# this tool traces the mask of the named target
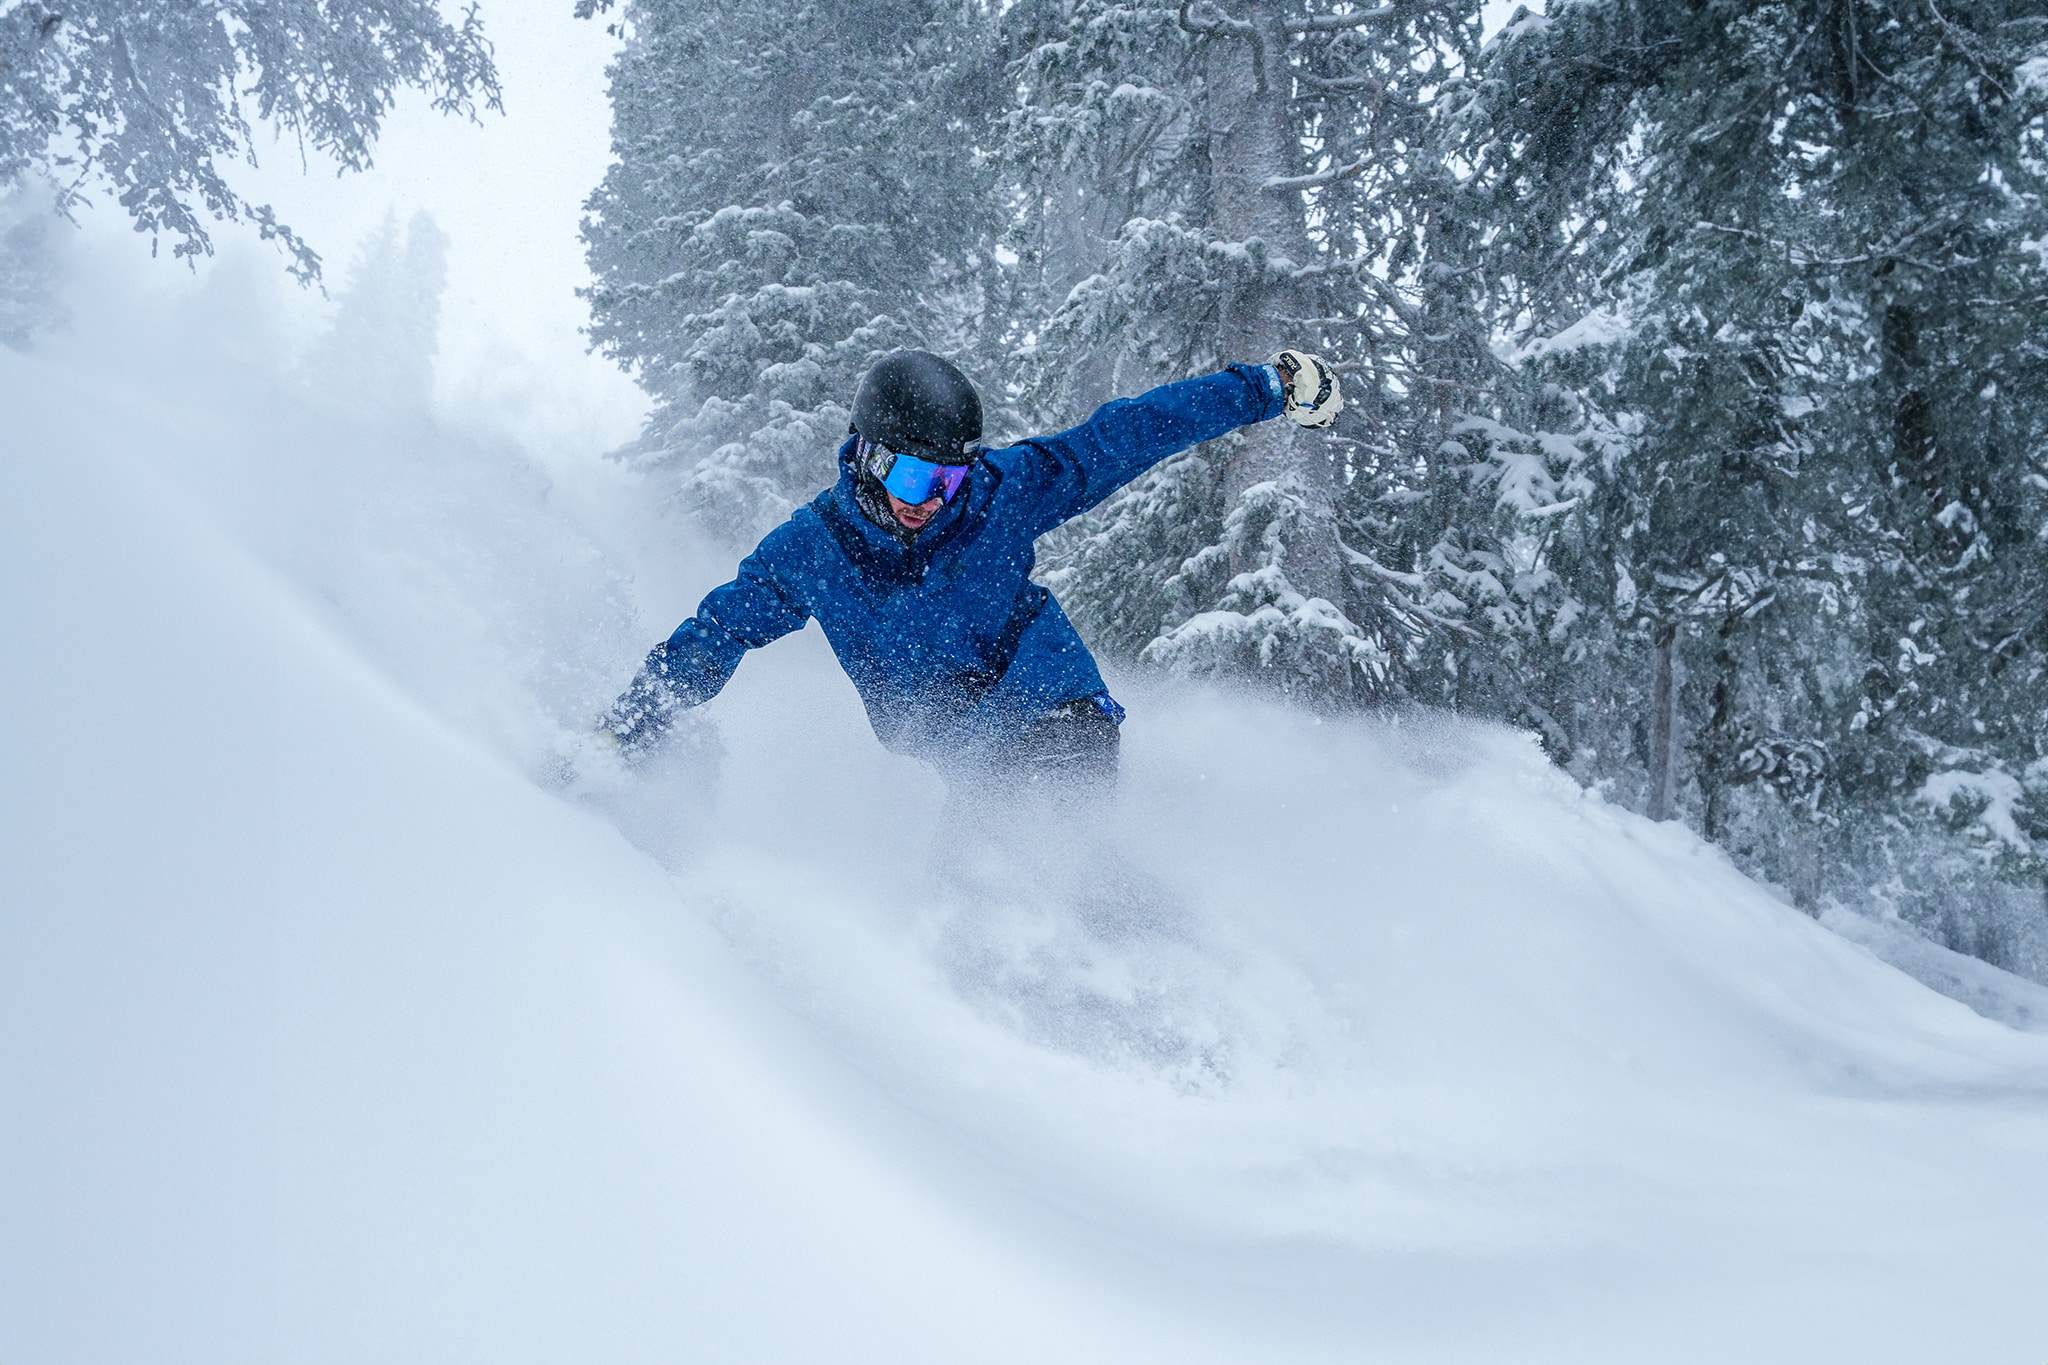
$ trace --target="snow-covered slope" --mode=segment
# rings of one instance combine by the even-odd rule
[[[724,764],[548,790],[564,724],[584,717],[721,566],[684,547],[618,471],[533,462],[498,438],[342,404],[185,316],[128,323],[179,341],[128,364],[91,321],[38,358],[0,352],[0,699],[5,705],[0,880],[0,1360],[49,1361],[1810,1361],[2037,1360],[2048,1342],[2048,1039],[1981,1018],[1774,900],[1677,827],[1652,826],[1579,793],[1520,736],[1462,724],[1321,723],[1241,699],[1130,686],[1126,782],[1109,817],[1033,825],[991,847],[941,827],[937,782],[876,748],[819,641],[806,635],[750,661],[715,708]]]

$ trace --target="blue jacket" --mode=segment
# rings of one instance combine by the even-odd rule
[[[698,704],[718,694],[746,653],[817,620],[861,697],[879,740],[895,751],[936,758],[992,750],[1055,706],[1105,690],[1097,664],[1047,589],[1030,581],[1037,537],[1098,504],[1156,462],[1195,444],[1282,413],[1281,382],[1270,366],[1235,366],[1104,405],[1078,428],[983,453],[965,489],[906,544],[863,514],[855,500],[854,439],[841,446],[839,480],[766,536],[729,582],[709,592],[696,613],[650,654],[640,676],[612,714],[614,728],[629,745],[652,738],[678,707]]]

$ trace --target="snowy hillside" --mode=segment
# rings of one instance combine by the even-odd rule
[[[0,855],[0,1358],[10,1362],[885,1361],[2034,1362],[2048,1352],[2048,994],[1974,963],[1955,987],[1997,1023],[1878,960],[1914,951],[1923,977],[1963,969],[1867,929],[1863,947],[1784,906],[1675,824],[1654,826],[1581,793],[1519,735],[1454,722],[1325,724],[1230,696],[1127,685],[1126,777],[1111,820],[1028,830],[988,854],[937,826],[937,780],[879,749],[814,631],[750,660],[714,707],[724,759],[559,792],[547,780],[578,729],[726,565],[682,542],[648,486],[601,462],[346,386],[342,359],[311,370],[259,291],[225,268],[193,298],[146,307],[115,285],[37,354],[0,350],[0,596],[6,773]],[[878,812],[930,846],[878,840]]]

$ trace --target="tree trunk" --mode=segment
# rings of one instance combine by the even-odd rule
[[[1267,190],[1267,181],[1300,173],[1300,140],[1291,103],[1283,9],[1269,0],[1250,0],[1237,14],[1256,28],[1259,39],[1214,37],[1207,43],[1205,79],[1209,141],[1211,226],[1225,241],[1263,241],[1267,254],[1304,265],[1314,259],[1301,190]],[[1247,489],[1270,480],[1293,484],[1308,507],[1304,527],[1287,542],[1284,572],[1297,591],[1344,607],[1346,577],[1337,547],[1332,470],[1325,442],[1286,423],[1272,422],[1245,431],[1224,475],[1225,508],[1236,506]],[[1225,360],[1258,361],[1289,342],[1287,317],[1305,315],[1302,287],[1286,280],[1241,290],[1224,305],[1218,342]],[[1252,567],[1249,563],[1231,566],[1236,573]]]
[[[1738,702],[1736,657],[1730,639],[1740,619],[1737,613],[1725,616],[1717,632],[1708,715],[1695,769],[1704,795],[1702,833],[1709,842],[1720,843],[1724,835],[1728,793],[1731,782],[1739,779],[1738,738],[1735,711]]]
[[[1670,623],[1658,626],[1653,645],[1650,732],[1648,746],[1649,791],[1646,814],[1655,822],[1672,819],[1675,787],[1674,735],[1677,691],[1674,674],[1676,627]]]
[[[1048,295],[1063,302],[1073,289],[1096,270],[1129,207],[1092,185],[1088,176],[1072,170],[1057,180],[1057,206],[1048,211],[1041,262]],[[1116,357],[1113,351],[1091,346],[1073,348],[1066,363],[1062,389],[1077,419],[1116,396]]]
[[[1802,826],[1795,828],[1791,838],[1791,887],[1795,907],[1814,917],[1818,916],[1820,873],[1820,852],[1815,830]]]

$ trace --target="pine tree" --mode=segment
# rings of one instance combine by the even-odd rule
[[[1705,831],[1811,904],[1824,889],[1867,902],[1873,882],[1922,883],[1905,908],[1930,925],[1961,884],[1931,872],[1930,780],[1963,774],[1948,820],[1976,826],[2007,868],[2030,866],[2027,835],[2009,814],[2042,733],[2039,503],[2039,261],[2026,244],[2043,236],[2041,101],[2019,76],[2043,38],[2043,23],[2011,6],[1759,3],[1676,6],[1614,2],[1572,4],[1515,24],[1488,55],[1460,118],[1481,210],[1497,229],[1503,266],[1488,305],[1526,363],[1496,401],[1527,414],[1550,392],[1607,414],[1624,439],[1617,457],[1586,463],[1588,495],[1561,519],[1541,571],[1562,579],[1575,619],[1517,635],[1531,662],[1514,680],[1558,718],[1552,745],[1586,772],[1631,784],[1653,809],[1687,808]],[[1592,693],[1653,721],[1632,734],[1570,716]],[[1591,329],[1601,340],[1558,357],[1556,343]],[[1684,739],[1683,782],[1662,769],[1678,745]]]
[[[448,239],[429,213],[420,210],[401,231],[394,211],[360,247],[328,328],[309,349],[301,366],[323,393],[364,403],[370,410],[422,415],[429,407],[439,338],[440,306],[445,287]]]
[[[1284,343],[1319,349],[1346,363],[1357,396],[1333,438],[1266,425],[1167,461],[1050,546],[1046,564],[1078,621],[1104,649],[1194,672],[1253,678],[1320,705],[1398,695],[1431,618],[1408,568],[1386,569],[1372,553],[1373,513],[1408,477],[1417,440],[1432,448],[1449,418],[1414,379],[1432,358],[1428,200],[1444,183],[1428,139],[1429,100],[1477,35],[1464,6],[1419,4],[1359,11],[1341,5],[1082,3],[1016,6],[1005,18],[1024,98],[1005,157],[1026,208],[1022,259],[1047,290],[1020,347],[1035,412],[1066,417],[1105,391],[1263,357]],[[1087,271],[1053,251],[1098,253]]]
[[[1857,716],[1869,755],[1853,774],[1859,797],[1899,818],[1954,818],[1992,864],[2040,886],[2044,852],[2007,811],[2039,769],[2048,723],[2048,387],[2041,337],[2048,334],[2048,140],[2048,20],[2033,5],[1977,0],[1849,15],[1835,37],[1845,71],[1834,93],[1845,135],[1830,177],[1848,246],[1865,256],[1855,281],[1876,351],[1858,442],[1884,488],[1873,510],[1896,537],[1899,569],[1874,583],[1868,678]],[[1939,923],[1960,888],[1929,884],[1906,907],[1924,922]],[[1934,797],[1956,778],[1979,798],[1959,812]]]
[[[713,8],[678,0],[630,0],[620,16],[625,45],[610,71],[616,162],[589,201],[584,233],[594,277],[592,340],[635,374],[657,403],[635,457],[675,475],[681,500],[736,543],[749,542],[833,477],[832,464],[857,378],[879,354],[907,345],[964,355],[978,311],[976,269],[993,236],[991,203],[976,156],[980,111],[994,95],[982,70],[985,21],[973,5],[929,0],[824,0],[793,6],[762,0]]]

